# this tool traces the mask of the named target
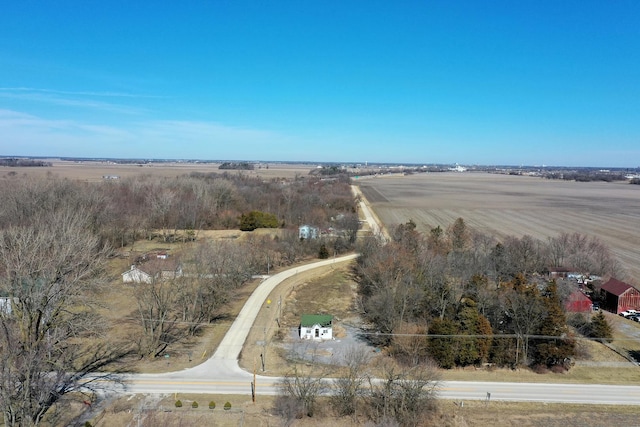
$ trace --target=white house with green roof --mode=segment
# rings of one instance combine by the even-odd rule
[[[332,315],[315,314],[304,314],[301,318],[300,326],[299,330],[301,339],[325,340],[329,340],[333,339],[332,325],[333,317]]]

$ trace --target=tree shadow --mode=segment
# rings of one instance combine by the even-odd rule
[[[640,361],[640,350],[629,350],[627,353],[629,357],[633,359],[636,363],[639,363]]]

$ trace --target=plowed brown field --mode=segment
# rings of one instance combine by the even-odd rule
[[[563,232],[576,232],[597,236],[609,245],[615,256],[625,269],[628,275],[619,277],[633,284],[640,285],[640,186],[626,183],[579,182],[548,180],[537,177],[504,175],[483,173],[457,173],[453,172],[369,178],[357,181],[368,202],[379,218],[388,229],[412,219],[423,232],[439,225],[445,229],[461,216],[471,228],[497,237],[529,235],[542,240]]]

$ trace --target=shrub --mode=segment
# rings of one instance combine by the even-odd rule
[[[318,257],[321,259],[328,259],[329,257],[329,253],[324,243],[320,247]]]
[[[231,403],[227,401],[224,405],[224,410],[230,410],[232,405],[231,404]]]
[[[246,214],[242,214],[239,219],[240,227],[240,231],[252,231],[258,228],[278,228],[279,224],[276,216],[272,214],[259,211],[252,211]]]
[[[177,400],[175,403],[175,407],[179,408],[183,406],[183,405],[181,401],[182,400]]]
[[[547,374],[549,371],[548,367],[545,365],[541,364],[537,364],[532,367],[532,371],[537,374]]]
[[[191,408],[198,408],[199,405],[198,405],[197,401],[193,401],[191,406],[193,407]]]
[[[209,405],[209,409],[213,409],[211,410],[215,409],[216,405],[214,401],[210,401],[208,407]]]

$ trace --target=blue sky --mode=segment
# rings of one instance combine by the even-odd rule
[[[436,163],[639,167],[640,159],[640,1],[602,1],[308,1],[54,1],[21,0],[4,3],[0,17],[0,155],[353,162]]]

